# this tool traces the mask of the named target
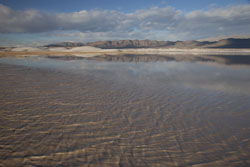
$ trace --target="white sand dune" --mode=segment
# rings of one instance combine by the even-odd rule
[[[29,47],[18,47],[11,49],[11,51],[18,52],[38,52],[36,51],[40,52],[38,51],[44,51],[44,49],[43,48]]]
[[[53,48],[49,48],[46,50],[53,52],[64,52],[70,50],[68,48],[62,47],[57,47]]]
[[[95,52],[103,50],[102,49],[94,47],[88,46],[84,46],[80,47],[75,47],[68,50],[66,51],[79,52]]]
[[[48,48],[48,51],[59,52],[97,52],[102,50],[102,49],[94,47],[88,46],[81,46],[83,47],[78,47],[70,48],[62,47]]]

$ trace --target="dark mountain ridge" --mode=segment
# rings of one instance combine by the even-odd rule
[[[210,42],[208,41],[178,41],[174,42],[170,41],[145,40],[126,40],[106,41],[101,41],[84,43],[78,42],[64,42],[46,45],[45,47],[71,47],[90,46],[105,49],[114,49],[135,48],[250,48],[250,38],[246,39],[241,39],[227,38],[229,39],[224,39],[217,41]]]

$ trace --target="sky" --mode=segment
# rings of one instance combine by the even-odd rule
[[[59,0],[0,0],[0,46],[35,45],[37,46],[51,43],[67,41],[84,42],[107,40],[136,39],[142,40],[145,39],[175,41],[180,40],[196,40],[222,36],[240,36],[242,37],[250,35],[250,0],[153,0]]]

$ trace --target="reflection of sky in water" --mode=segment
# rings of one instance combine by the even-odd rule
[[[193,89],[198,88],[206,90],[219,91],[230,93],[250,94],[250,68],[245,66],[237,66],[237,68],[231,66],[223,65],[191,63],[189,62],[176,62],[172,61],[168,62],[151,62],[147,63],[139,62],[128,62],[124,63],[120,62],[103,62],[84,60],[76,60],[66,61],[50,59],[39,57],[33,57],[31,58],[20,59],[12,58],[1,58],[0,63],[2,63],[29,66],[29,67],[46,68],[63,71],[65,70],[70,72],[79,73],[88,73],[92,74],[97,73],[106,78],[109,77],[116,80],[134,82],[144,85],[151,82],[151,86],[165,85],[178,86],[185,88]]]

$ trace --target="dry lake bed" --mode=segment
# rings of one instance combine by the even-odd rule
[[[0,167],[78,167],[103,167],[107,166],[118,167],[156,167],[178,166],[207,167],[215,166],[224,167],[250,167],[250,67],[249,63],[227,63],[220,63],[205,61],[201,62],[169,61],[138,61],[112,61],[98,60],[76,59],[56,59],[37,56],[22,58],[14,58],[8,57],[0,58]]]

